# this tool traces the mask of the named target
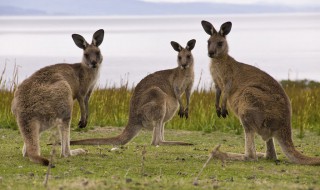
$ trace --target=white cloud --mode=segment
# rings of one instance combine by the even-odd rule
[[[161,3],[186,3],[197,2],[216,3],[221,3],[240,4],[265,4],[278,5],[297,6],[311,6],[315,5],[320,6],[320,1],[318,0],[141,0],[146,2]]]

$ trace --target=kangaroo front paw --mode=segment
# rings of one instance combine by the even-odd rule
[[[189,116],[188,112],[188,108],[186,108],[184,112],[185,117],[187,120]]]
[[[70,150],[70,151],[71,156],[82,155],[80,154],[85,154],[88,152],[86,150],[82,149],[79,148],[79,149]]]
[[[216,113],[219,118],[221,117],[221,108],[220,107],[216,107]]]
[[[84,120],[80,120],[78,124],[78,127],[81,128],[85,128],[87,124],[87,121],[86,120],[82,121]]]
[[[228,113],[229,112],[225,109],[222,109],[221,114],[222,117],[225,118],[227,117]]]
[[[184,110],[183,107],[180,107],[178,114],[180,117],[181,118],[183,118],[185,113],[184,114]]]

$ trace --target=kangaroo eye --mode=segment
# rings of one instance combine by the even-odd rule
[[[223,43],[222,41],[221,41],[216,44],[220,47],[222,47]]]
[[[187,55],[187,59],[190,59],[191,57],[191,55]]]
[[[208,45],[209,47],[211,42],[209,41],[208,41]]]
[[[86,53],[84,54],[85,58],[89,59],[87,58],[89,58],[89,54]]]
[[[178,59],[181,60],[182,59],[181,56],[178,56]]]

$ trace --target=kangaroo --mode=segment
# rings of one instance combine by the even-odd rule
[[[103,58],[100,51],[99,46],[103,42],[104,31],[101,29],[94,33],[92,43],[89,45],[81,35],[73,34],[72,37],[76,45],[83,50],[83,58],[81,63],[71,64],[57,64],[45,67],[37,71],[32,75],[20,84],[14,94],[12,105],[12,111],[16,118],[24,143],[22,151],[24,157],[28,157],[33,162],[45,165],[49,165],[49,160],[40,155],[39,138],[41,132],[55,126],[59,129],[61,141],[61,156],[66,157],[86,153],[83,149],[70,150],[70,124],[74,99],[78,100],[81,111],[81,119],[79,122],[79,127],[86,127],[88,116],[88,101],[99,74],[99,69]]]
[[[196,40],[193,39],[188,42],[186,48],[184,48],[176,42],[172,41],[171,44],[174,49],[178,52],[178,67],[172,69],[159,71],[147,76],[139,82],[135,88],[130,101],[129,118],[127,125],[121,134],[115,137],[107,138],[103,138],[89,139],[70,141],[70,145],[123,145],[127,143],[136,136],[139,131],[143,128],[149,129],[153,129],[152,145],[193,145],[189,143],[173,141],[164,141],[164,124],[173,118],[179,106],[180,108],[178,114],[181,118],[188,118],[189,114],[189,107],[190,97],[194,79],[194,62],[191,50],[195,47]],[[181,96],[185,91],[187,103],[185,109],[182,103]]]
[[[311,165],[320,165],[320,158],[309,157],[302,154],[295,149],[292,139],[291,124],[291,106],[290,101],[284,90],[278,82],[265,72],[253,66],[238,62],[228,54],[228,45],[226,37],[231,30],[232,22],[227,22],[221,25],[220,29],[218,33],[211,23],[202,20],[201,24],[205,32],[210,35],[208,42],[208,55],[211,59],[210,71],[215,84],[216,94],[215,106],[217,115],[224,118],[228,115],[227,106],[227,102],[234,113],[240,120],[245,132],[245,154],[226,153],[227,159],[234,160],[255,160],[259,157],[263,156],[267,159],[277,160],[277,156],[275,150],[273,138],[277,140],[282,150],[288,159],[293,163]],[[255,133],[258,133],[266,143],[266,153],[257,153],[255,148],[254,139]],[[220,98],[221,94],[223,95],[220,108]]]

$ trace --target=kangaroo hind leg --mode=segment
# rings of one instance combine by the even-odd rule
[[[61,157],[64,156],[64,157],[73,156],[81,154],[85,154],[86,152],[86,151],[82,149],[78,149],[70,150],[70,119],[65,120],[59,119],[57,121],[58,125],[59,133],[60,131],[61,147]]]
[[[161,144],[168,145],[181,145],[188,146],[192,145],[194,144],[185,142],[177,141],[165,141],[164,138],[164,125],[163,123],[161,127],[160,125],[161,130],[160,131],[162,139]]]
[[[266,159],[271,160],[277,160],[277,155],[275,149],[274,142],[273,138],[270,138],[270,139],[266,141],[266,156],[265,154]]]

